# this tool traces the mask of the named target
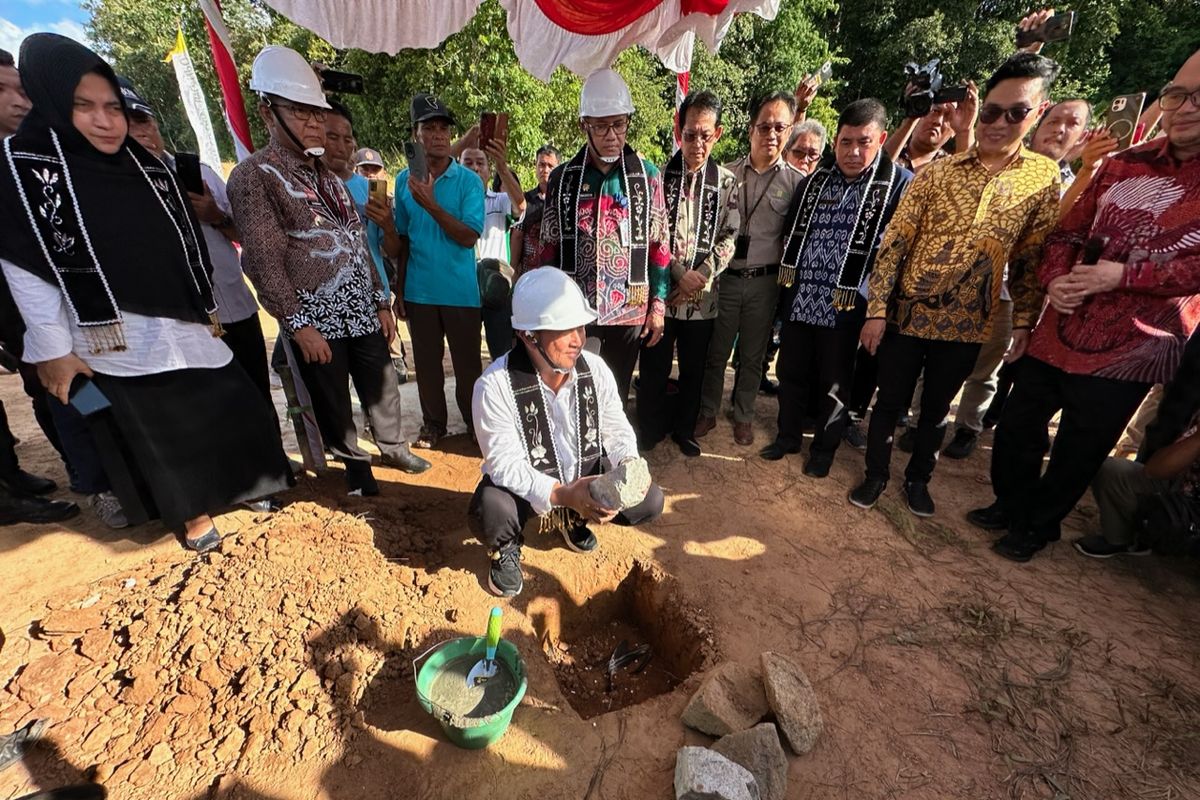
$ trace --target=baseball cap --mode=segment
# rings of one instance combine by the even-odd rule
[[[384,167],[384,164],[378,151],[368,148],[361,148],[354,154],[354,167],[369,165]]]
[[[457,124],[452,112],[439,100],[433,95],[426,93],[419,93],[411,100],[410,114],[411,122],[415,125],[419,123],[435,119],[445,119],[453,125]]]
[[[155,117],[156,115],[152,106],[144,99],[138,93],[129,79],[123,76],[118,76],[117,80],[127,109],[131,112],[140,113]]]

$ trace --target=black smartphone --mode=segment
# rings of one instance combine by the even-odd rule
[[[335,94],[364,94],[364,80],[361,75],[347,72],[325,69],[320,74],[323,91]]]
[[[1036,42],[1044,42],[1048,43],[1065,40],[1071,36],[1076,18],[1076,12],[1071,11],[1056,14],[1045,21],[1041,26],[1027,31],[1018,28],[1016,35],[1016,44],[1018,48],[1024,48]]]
[[[1123,150],[1132,145],[1138,121],[1142,113],[1146,94],[1142,93],[1124,95],[1114,98],[1105,116],[1105,128],[1108,134],[1118,140],[1118,149]]]
[[[939,104],[946,103],[955,103],[965,101],[968,95],[968,86],[960,86],[945,88],[936,93],[934,98],[934,102]]]
[[[185,152],[177,152],[174,157],[176,173],[185,189],[189,192],[200,195],[205,194],[205,188],[200,167],[200,159],[197,154]]]
[[[425,151],[421,143],[414,141],[407,141],[404,146],[405,156],[407,161],[410,174],[416,181],[423,182],[427,180],[429,176],[428,166]]]
[[[111,408],[111,403],[91,379],[84,375],[77,375],[72,382],[69,393],[69,402],[80,414],[86,417],[107,409]]]

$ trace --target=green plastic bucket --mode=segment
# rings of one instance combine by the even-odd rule
[[[488,716],[475,718],[463,718],[440,706],[430,698],[430,689],[436,677],[451,663],[465,657],[472,657],[476,660],[485,658],[486,644],[484,637],[464,637],[450,640],[433,647],[413,660],[417,699],[423,708],[438,720],[449,741],[464,749],[479,749],[487,747],[499,739],[508,728],[514,711],[527,691],[527,680],[523,661],[516,647],[508,641],[501,640],[497,646],[496,659],[500,668],[510,671],[516,685],[514,696],[502,709]]]

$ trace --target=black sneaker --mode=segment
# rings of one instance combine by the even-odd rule
[[[585,553],[593,551],[597,547],[598,541],[595,535],[586,525],[578,524],[562,530],[562,535],[568,548],[577,553]]]
[[[916,429],[911,427],[906,427],[904,433],[897,437],[895,441],[896,447],[903,452],[908,453],[912,453],[915,448]]]
[[[512,597],[518,595],[523,587],[523,577],[520,566],[521,554],[520,544],[511,544],[499,549],[489,550],[490,564],[488,583],[489,590],[494,594],[501,597]]]
[[[377,496],[381,492],[369,464],[357,461],[346,462],[346,469],[345,478],[349,496]]]
[[[928,490],[928,484],[920,481],[906,481],[903,488],[910,512],[919,517],[932,517],[935,512],[935,504]]]
[[[803,473],[809,477],[820,478],[824,478],[828,476],[833,462],[833,455],[824,453],[812,453],[803,468]]]
[[[695,438],[690,435],[673,434],[671,438],[674,443],[678,446],[681,453],[686,457],[692,458],[698,457],[702,454],[702,450]]]
[[[868,442],[866,432],[864,431],[861,423],[856,422],[847,425],[844,430],[843,435],[844,441],[856,449],[861,451],[866,450]]]
[[[759,453],[760,457],[769,461],[776,461],[781,460],[788,454],[800,453],[801,445],[790,445],[777,439],[776,440],[762,448]]]
[[[1151,549],[1137,544],[1127,545],[1115,545],[1108,542],[1102,535],[1094,534],[1082,537],[1073,543],[1076,550],[1081,554],[1088,557],[1100,559],[1105,559],[1117,556],[1146,556],[1151,554]]]
[[[857,507],[869,510],[874,506],[888,485],[886,480],[867,478],[858,487],[851,491],[848,497],[850,503]]]
[[[959,426],[951,443],[944,448],[943,455],[952,459],[964,459],[971,455],[978,442],[979,434],[968,428]]]
[[[999,555],[1014,562],[1023,563],[1030,561],[1034,555],[1045,547],[1045,542],[1026,534],[1009,532],[998,540],[992,545],[992,549]]]
[[[777,383],[764,375],[760,381],[759,392],[767,396],[777,396],[779,391]]]
[[[970,510],[966,515],[966,520],[976,527],[989,531],[1007,530],[1009,523],[1009,518],[1001,503],[997,501],[985,508]]]

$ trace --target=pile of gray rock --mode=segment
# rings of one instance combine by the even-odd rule
[[[803,669],[792,660],[778,653],[764,652],[757,668],[731,662],[722,663],[708,674],[686,708],[681,721],[687,726],[718,739],[710,748],[685,746],[677,754],[674,784],[676,800],[785,800],[789,765],[783,742],[796,756],[810,752],[824,729],[817,697]]]

